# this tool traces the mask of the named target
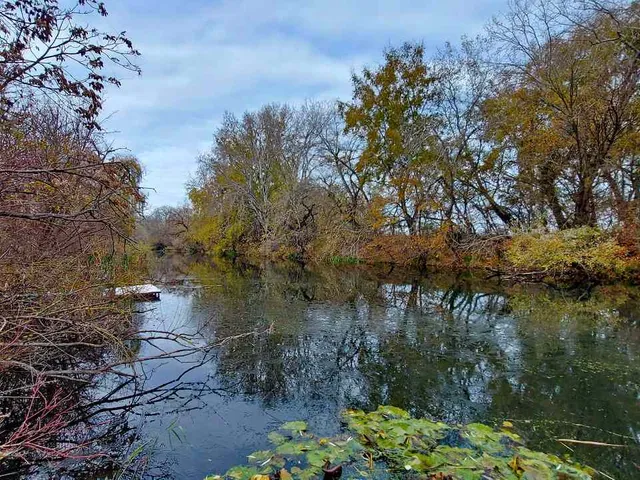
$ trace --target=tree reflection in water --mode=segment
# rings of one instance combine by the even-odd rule
[[[555,292],[541,288],[506,287],[465,279],[379,276],[363,270],[343,271],[328,269],[313,272],[269,267],[258,272],[198,272],[212,287],[199,291],[195,303],[210,314],[204,327],[212,338],[226,337],[240,331],[275,325],[273,334],[219,349],[217,363],[219,382],[237,394],[258,397],[267,408],[292,403],[307,416],[321,416],[327,430],[338,428],[334,414],[347,406],[371,410],[384,403],[407,409],[417,416],[428,416],[449,422],[500,422],[511,418],[535,448],[567,454],[567,450],[555,438],[595,439],[619,444],[621,434],[637,442],[640,414],[637,408],[640,374],[640,337],[637,327],[639,307],[637,290],[629,288],[599,288],[589,292]],[[632,462],[640,463],[637,449],[621,453],[581,447],[574,449],[583,461],[600,463],[605,470],[628,475],[638,471]]]
[[[320,434],[334,434],[340,427],[337,413],[347,406],[371,410],[382,404],[399,406],[414,414],[454,423],[478,421],[491,424],[510,419],[532,448],[562,454],[568,451],[556,438],[572,438],[635,445],[619,450],[576,446],[571,453],[575,459],[605,471],[617,478],[632,478],[637,472],[640,417],[637,401],[640,391],[640,348],[638,291],[628,287],[599,287],[586,292],[554,292],[541,287],[507,286],[467,277],[420,276],[405,272],[376,272],[364,269],[240,268],[228,265],[184,264],[169,257],[171,268],[161,265],[165,279],[178,278],[154,309],[140,315],[141,334],[130,346],[136,360],[122,365],[119,373],[99,379],[99,388],[75,386],[77,417],[69,438],[100,437],[91,448],[109,455],[79,462],[82,469],[115,468],[142,444],[142,453],[127,471],[148,477],[203,478],[206,474],[243,463],[247,454],[267,447],[266,433],[285,420],[304,419]],[[69,477],[88,478],[68,462]],[[62,466],[54,466],[62,479]]]

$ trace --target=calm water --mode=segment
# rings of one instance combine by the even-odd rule
[[[496,425],[509,418],[531,448],[572,456],[617,478],[640,478],[640,308],[637,291],[619,286],[563,294],[538,287],[508,286],[476,280],[375,273],[358,270],[324,269],[320,271],[266,267],[260,270],[197,266],[189,270],[190,280],[164,291],[161,302],[147,304],[141,319],[146,329],[166,329],[193,334],[204,343],[256,331],[262,333],[231,339],[207,355],[193,355],[177,360],[151,360],[144,363],[149,385],[161,385],[183,374],[177,394],[139,410],[140,431],[152,456],[148,475],[171,475],[183,479],[200,479],[208,474],[223,473],[234,464],[244,464],[248,453],[268,447],[267,433],[286,420],[303,419],[318,433],[334,434],[340,427],[337,414],[347,406],[371,410],[382,404],[396,405],[418,415],[454,423],[478,421]],[[556,438],[580,439],[630,445],[625,448],[562,446]],[[173,347],[170,341],[142,345],[139,355],[148,356]]]

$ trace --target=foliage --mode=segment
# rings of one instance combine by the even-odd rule
[[[330,438],[319,438],[303,431],[293,432],[288,423],[280,429],[288,434],[273,432],[268,437],[275,449],[256,452],[248,456],[249,466],[232,467],[224,476],[210,476],[206,479],[230,479],[245,480],[274,477],[308,479],[317,478],[323,467],[343,465],[345,478],[393,478],[409,475],[417,475],[421,478],[474,479],[486,478],[503,479],[535,478],[540,479],[590,479],[596,472],[553,455],[529,450],[523,445],[520,437],[511,430],[512,426],[507,421],[499,431],[486,425],[475,423],[464,426],[452,426],[439,422],[412,418],[406,411],[390,406],[380,406],[376,411],[368,413],[357,410],[344,411],[347,433]]]
[[[25,101],[49,101],[53,99],[58,107],[68,113],[77,114],[90,128],[99,128],[97,117],[102,107],[104,89],[108,85],[120,86],[118,78],[104,71],[109,64],[140,73],[139,68],[131,61],[140,54],[124,33],[102,32],[95,28],[88,28],[80,20],[92,15],[107,16],[105,3],[92,0],[78,0],[67,2],[55,0],[5,0],[0,5],[0,56],[3,60],[0,72],[0,111],[4,120],[11,118],[23,108]]]
[[[110,355],[127,361],[131,354],[124,340],[132,328],[132,305],[104,295],[106,287],[136,281],[144,274],[144,255],[136,250],[132,240],[136,218],[144,200],[140,187],[142,168],[136,158],[115,151],[97,123],[106,85],[120,85],[112,66],[138,71],[132,61],[138,54],[124,33],[111,33],[85,27],[85,19],[107,15],[104,3],[90,0],[59,2],[55,0],[10,0],[0,2],[0,217],[0,316],[3,324],[0,333],[0,401],[4,412],[0,434],[0,462],[22,461],[29,465],[38,460],[73,458],[89,445],[90,440],[60,442],[63,430],[72,423],[79,396],[77,385],[88,386],[97,373],[110,371],[105,359]],[[67,390],[60,386],[61,378],[75,385]]]
[[[344,256],[333,256],[329,258],[329,263],[333,265],[357,265],[364,262],[362,260],[356,257],[348,256],[342,257]]]
[[[385,63],[376,70],[365,68],[360,76],[354,75],[352,79],[354,92],[352,102],[340,105],[345,121],[345,132],[352,132],[365,143],[356,168],[361,171],[369,169],[375,182],[381,190],[386,192],[391,201],[390,207],[398,212],[412,234],[418,232],[421,213],[426,207],[432,194],[427,187],[437,182],[431,176],[438,171],[433,167],[438,154],[431,147],[430,124],[433,120],[426,108],[435,96],[433,85],[436,79],[430,75],[424,57],[424,46],[406,43],[401,48],[384,51]]]
[[[191,251],[193,246],[189,240],[189,234],[192,227],[192,213],[189,207],[184,206],[182,207],[161,207],[156,209],[149,214],[143,217],[138,219],[135,235],[137,240],[150,247],[158,253],[163,253],[168,248],[184,253]]]
[[[596,226],[607,209],[613,209],[622,223],[637,222],[637,195],[631,191],[637,187],[637,160],[633,145],[637,146],[639,97],[637,91],[640,67],[636,52],[628,50],[623,43],[601,41],[615,36],[624,17],[631,26],[638,18],[638,3],[618,4],[616,13],[607,13],[587,8],[579,2],[552,2],[551,9],[558,9],[554,15],[543,4],[519,3],[492,24],[488,34],[498,39],[503,53],[505,86],[485,102],[490,135],[494,136],[504,154],[513,158],[518,188],[525,192],[538,216],[549,216],[558,228]],[[575,28],[565,29],[567,20],[579,23]],[[536,32],[532,37],[526,32]]]
[[[361,257],[370,263],[379,263],[398,264],[408,266],[422,266],[429,252],[430,243],[428,238],[425,236],[385,235],[387,236],[377,236],[373,238],[363,246],[360,252]]]
[[[317,197],[318,189],[309,182],[315,148],[311,133],[315,126],[313,109],[293,109],[287,106],[269,105],[254,113],[247,113],[240,119],[230,114],[226,115],[223,124],[215,135],[215,143],[210,152],[199,159],[199,172],[190,189],[189,196],[194,208],[194,230],[191,234],[192,238],[203,245],[206,250],[217,253],[240,250],[239,246],[257,245],[267,255],[292,246],[298,251],[304,250],[314,236],[316,215],[319,208]]]
[[[526,233],[515,235],[508,245],[506,256],[512,266],[518,270],[527,271],[537,271],[551,275],[563,276],[573,273],[607,278],[620,277],[631,272],[633,264],[628,258],[628,251],[622,246],[617,243],[615,237],[590,227],[581,228],[550,233]]]
[[[486,34],[477,39],[463,39],[459,45],[446,45],[431,56],[420,42],[385,49],[379,65],[368,66],[353,74],[351,100],[337,103],[309,103],[296,108],[272,104],[238,118],[228,114],[217,131],[211,151],[199,159],[199,171],[188,192],[194,211],[190,239],[209,253],[329,261],[349,257],[375,262],[469,268],[528,270],[539,260],[551,276],[577,270],[599,277],[611,277],[629,271],[640,248],[640,97],[638,91],[640,68],[636,37],[640,3],[619,1],[550,0],[546,2],[514,2],[488,26]],[[578,259],[562,249],[540,260],[535,257],[539,245],[517,232],[539,229],[551,232],[576,229],[577,234],[567,233],[569,243],[577,247],[582,226],[617,232],[618,239],[598,243],[603,252],[591,251]],[[511,253],[506,261],[504,239],[516,234]],[[562,247],[560,240],[547,247]]]

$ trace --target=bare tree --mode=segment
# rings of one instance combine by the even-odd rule
[[[345,134],[345,126],[337,105],[333,104],[318,104],[316,107],[320,118],[318,134],[319,149],[323,164],[319,178],[327,186],[327,191],[339,208],[347,216],[347,220],[355,226],[360,226],[361,221],[359,218],[367,206],[370,200],[367,186],[370,180],[371,173],[358,168],[359,157],[362,149],[361,142],[357,137]],[[341,199],[346,196],[346,206]]]

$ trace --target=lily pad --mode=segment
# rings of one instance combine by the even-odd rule
[[[280,445],[286,442],[288,438],[278,432],[274,431],[275,432],[271,432],[268,434],[268,438],[275,446]]]
[[[292,476],[286,469],[282,468],[279,472],[280,476],[280,480],[292,480],[293,478]]]
[[[262,465],[268,463],[273,456],[273,452],[266,450],[264,451],[257,451],[247,456],[249,463],[254,464]]]
[[[276,448],[276,452],[281,455],[288,456],[292,456],[301,455],[308,451],[314,449],[314,445],[310,442],[304,443],[290,441],[292,442],[287,442],[280,445]]]
[[[250,480],[254,476],[260,473],[255,467],[245,466],[236,466],[228,470],[224,477],[233,480]]]
[[[303,432],[307,430],[307,423],[303,421],[293,421],[283,424],[280,428],[283,430],[293,432]]]
[[[257,451],[248,456],[249,466],[232,468],[222,477],[208,477],[209,480],[248,480],[280,475],[283,480],[295,479],[308,480],[320,478],[325,462],[343,466],[346,478],[359,478],[384,479],[410,476],[420,478],[467,480],[486,478],[505,480],[539,479],[588,480],[595,475],[595,471],[556,456],[530,450],[523,446],[510,424],[502,424],[502,431],[477,423],[461,426],[453,426],[425,419],[414,419],[405,411],[395,407],[381,406],[375,412],[366,413],[360,410],[348,410],[343,413],[347,433],[333,437],[318,437],[307,431],[306,422],[288,422],[279,429],[291,435],[273,432],[267,436],[276,449]]]

